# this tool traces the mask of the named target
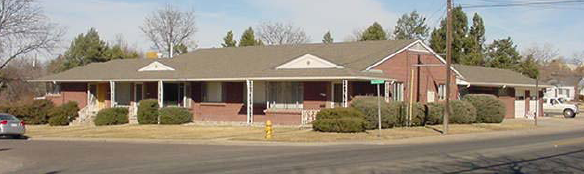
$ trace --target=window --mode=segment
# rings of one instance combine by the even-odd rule
[[[393,84],[393,99],[397,101],[403,101],[404,97],[403,95],[404,93],[404,86],[403,82],[397,82]]]
[[[61,89],[60,84],[52,83],[47,83],[47,94],[52,95],[59,95],[61,91]]]
[[[439,100],[445,100],[446,94],[446,89],[444,84],[440,84],[439,86],[438,84],[438,96]]]
[[[220,82],[205,82],[207,83],[203,83],[202,94],[203,102],[222,102],[224,101],[223,94],[223,84]]]
[[[299,109],[303,108],[303,87],[302,83],[298,82],[268,82],[268,90],[269,108],[292,109]]]

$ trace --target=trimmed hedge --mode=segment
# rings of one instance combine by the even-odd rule
[[[94,121],[95,125],[99,126],[106,125],[112,125],[125,124],[129,122],[128,117],[128,112],[129,114],[128,108],[123,108],[119,107],[121,108],[108,108],[100,110],[97,115]]]
[[[160,123],[163,124],[182,124],[187,123],[192,121],[192,115],[186,108],[170,107],[166,107],[159,110],[158,113],[160,116]]]
[[[143,100],[139,102],[139,104],[137,114],[138,123],[141,124],[157,124],[158,122],[158,110],[159,108],[158,101],[153,99],[149,99],[147,100]]]
[[[425,124],[428,125],[433,125],[442,124],[443,122],[444,104],[442,103],[430,103],[426,104],[426,120]]]
[[[408,117],[407,113],[408,109],[406,102],[392,101],[388,103],[383,101],[381,103],[381,116],[382,128],[389,128],[405,126],[407,125]],[[367,129],[374,129],[378,128],[378,114],[377,97],[366,97],[358,96],[353,99],[350,106],[362,112],[365,116]],[[416,126],[420,126],[425,124],[425,110],[424,105],[418,103],[414,103],[412,118],[412,125]]]
[[[450,101],[450,110],[451,110],[449,118],[449,123],[463,124],[467,124],[472,123],[476,121],[476,110],[473,105],[469,102],[461,100],[454,100]]]
[[[63,126],[67,125],[76,118],[78,117],[79,108],[78,107],[77,103],[73,101],[70,101],[66,103],[52,109],[49,113],[50,118],[49,121],[49,125],[54,126]]]
[[[333,119],[329,119],[317,120],[313,121],[312,126],[313,124],[313,130],[323,132],[330,132],[347,133],[364,132],[365,130],[365,120],[361,118],[354,118],[344,117],[346,118]]]
[[[497,99],[494,95],[482,94],[468,94],[463,97],[463,100],[471,103],[475,107],[476,111],[476,122],[481,123],[500,123],[503,121],[506,111],[505,104],[501,101]]]
[[[352,108],[335,108],[331,109],[324,109],[319,112],[316,117],[316,120],[312,122],[313,130],[323,132],[334,132],[345,133],[364,132],[366,129],[366,125],[365,116],[359,111]]]

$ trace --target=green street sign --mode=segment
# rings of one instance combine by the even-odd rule
[[[383,84],[386,82],[383,80],[371,80],[370,83],[373,84]]]

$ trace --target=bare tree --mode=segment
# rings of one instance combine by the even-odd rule
[[[310,40],[302,28],[296,27],[289,23],[287,24],[281,23],[265,22],[257,27],[257,31],[258,35],[263,42],[268,45],[272,45],[295,44],[299,44],[306,43]]]
[[[149,16],[145,18],[143,26],[140,28],[146,36],[152,43],[154,48],[166,54],[170,57],[172,57],[174,47],[181,44],[194,47],[194,36],[197,31],[194,11],[182,11],[169,4],[162,9],[158,10]]]
[[[359,28],[358,29],[354,29],[351,34],[345,37],[344,40],[346,42],[355,42],[361,40],[363,32],[366,29]]]
[[[552,44],[548,43],[546,43],[541,46],[536,44],[535,44],[531,47],[528,48],[524,50],[523,54],[524,56],[531,55],[539,62],[542,63],[548,63],[552,60],[558,58],[559,54],[559,50],[555,48]]]
[[[48,18],[44,15],[41,7],[33,0],[0,0],[0,58],[1,62],[0,66],[0,70],[6,67],[8,64],[12,60],[33,52],[49,52],[58,46],[59,42],[64,34],[64,30],[53,23],[50,23]]]

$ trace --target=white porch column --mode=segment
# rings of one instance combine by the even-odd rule
[[[343,95],[342,106],[344,107],[348,107],[348,80],[343,80],[342,83],[342,97]]]
[[[162,109],[163,105],[163,81],[158,81],[158,101],[159,107],[161,107]]]
[[[384,90],[385,88],[384,94],[384,98],[386,102],[389,102],[390,100],[389,96],[390,94],[390,86],[391,86],[390,82],[387,82],[387,80],[384,84]]]
[[[246,80],[247,92],[247,122],[248,124],[252,124],[253,122],[253,80]]]
[[[110,104],[112,108],[116,106],[115,95],[115,82],[113,81],[108,82],[110,83]]]
[[[335,100],[334,95],[335,93],[334,88],[334,84],[336,83],[332,82],[331,81],[330,89],[331,87],[330,97],[331,101],[330,104],[331,106],[329,107],[334,108],[335,106],[335,102],[334,102]]]

